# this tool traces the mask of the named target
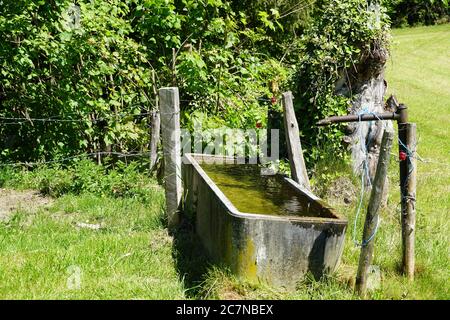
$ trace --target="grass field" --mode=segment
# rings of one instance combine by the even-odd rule
[[[198,298],[253,299],[355,299],[344,275],[349,273],[354,274],[360,251],[352,244],[350,227],[340,273],[321,281],[305,280],[295,292],[285,292],[262,285],[255,285],[237,280],[225,270],[208,265],[198,253],[195,240],[185,231],[172,238],[166,230],[162,210],[164,200],[162,190],[156,186],[149,196],[151,201],[144,202],[137,198],[117,198],[106,195],[89,193],[73,194],[69,193],[55,198],[51,204],[34,212],[20,208],[6,219],[0,220],[0,299],[193,299]],[[420,142],[418,151],[424,162],[418,162],[417,243],[417,277],[411,284],[399,272],[401,244],[399,214],[398,165],[393,158],[390,172],[391,192],[388,207],[383,211],[381,225],[375,241],[375,265],[379,266],[382,276],[381,287],[371,293],[371,299],[450,299],[449,237],[450,191],[450,25],[394,30],[392,57],[387,73],[389,91],[410,107],[410,120],[417,123]],[[42,182],[27,176],[19,179],[5,172],[0,180],[0,187],[25,189],[42,187]],[[347,206],[342,204],[337,208],[348,216],[350,226],[354,218],[354,204]],[[102,226],[99,230],[80,227],[80,223]]]

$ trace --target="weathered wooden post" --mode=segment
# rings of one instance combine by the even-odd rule
[[[399,123],[399,138],[400,144],[399,148],[400,156],[400,177],[401,199],[402,244],[402,268],[404,273],[410,280],[414,280],[415,264],[415,234],[416,214],[415,210],[416,196],[416,180],[417,168],[415,159],[416,157],[416,124],[405,122]],[[400,105],[405,109],[407,107]]]
[[[290,162],[291,173],[293,180],[309,190],[310,188],[310,184],[305,165],[301,143],[299,135],[299,128],[294,109],[292,92],[289,91],[284,93],[282,98],[284,114],[284,120],[288,153]]]
[[[181,144],[180,117],[179,94],[177,86],[176,87],[162,88],[159,91],[161,113],[162,137],[164,159],[164,172],[165,184],[166,206],[166,211],[168,218],[168,222],[169,228],[175,228],[179,223],[179,210],[182,194],[181,169]]]
[[[379,219],[379,210],[381,206],[389,163],[392,144],[394,135],[392,131],[385,130],[382,141],[377,168],[367,212],[363,234],[363,238],[361,251],[358,270],[356,280],[356,290],[363,298],[366,294],[368,272],[373,260],[374,242],[373,242],[376,231],[378,227]]]

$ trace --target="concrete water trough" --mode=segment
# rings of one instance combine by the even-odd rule
[[[256,170],[260,170],[257,165],[238,165],[236,159],[219,157],[206,155],[186,154],[183,161],[184,201],[184,212],[195,219],[196,231],[208,255],[214,262],[227,266],[237,276],[253,282],[261,282],[280,287],[292,288],[309,272],[316,278],[334,272],[338,267],[343,250],[347,221],[310,192],[304,189],[292,180],[281,176],[255,176]],[[228,172],[238,172],[228,179]]]

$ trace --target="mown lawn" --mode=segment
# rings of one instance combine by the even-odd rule
[[[75,196],[68,195],[58,199],[50,209],[31,214],[25,211],[19,211],[6,222],[0,224],[0,298],[5,299],[179,299],[184,297],[184,288],[178,277],[172,256],[172,240],[160,220],[161,200],[155,198],[155,205],[145,205],[130,199],[108,199],[87,194]],[[79,223],[103,225],[101,230],[94,230],[78,227]]]
[[[86,192],[79,194],[66,194],[56,198],[51,206],[31,213],[21,209],[0,222],[0,299],[169,299],[202,298],[309,299],[356,299],[342,274],[354,274],[360,252],[352,243],[350,227],[347,234],[347,242],[339,274],[320,281],[306,280],[300,284],[297,291],[289,293],[264,286],[239,281],[222,269],[208,265],[198,253],[195,240],[189,234],[187,225],[175,238],[169,235],[165,226],[162,209],[164,200],[162,190],[156,185],[147,202],[134,198],[120,198]],[[394,30],[394,42],[387,75],[390,91],[409,107],[411,121],[417,122],[420,141],[418,152],[425,162],[418,162],[417,243],[417,277],[411,284],[399,272],[401,244],[399,214],[398,165],[393,158],[390,172],[391,182],[391,194],[388,206],[383,212],[381,225],[375,241],[375,265],[379,266],[382,276],[381,287],[370,294],[372,299],[450,299],[449,269],[450,160],[450,25]],[[27,188],[38,184],[26,179],[9,179],[6,173],[0,187]],[[349,218],[349,226],[353,223],[355,212],[354,204],[347,206],[343,204],[337,208]],[[80,223],[101,225],[99,230],[78,227]]]
[[[423,299],[450,299],[450,226],[449,222],[450,214],[450,80],[450,24],[439,26],[400,30],[394,32],[393,54],[388,70],[389,91],[394,94],[410,108],[410,121],[417,123],[419,140],[418,152],[424,161],[418,161],[417,217],[417,278],[414,284],[407,284],[392,271],[392,281],[388,278],[384,283],[384,296],[397,298],[406,293],[406,298]],[[389,265],[392,258],[380,247],[380,262]],[[399,194],[394,188],[391,192],[394,201],[399,201]],[[388,234],[394,231],[391,226],[387,226],[385,231],[386,237],[393,237]],[[382,237],[378,243],[384,242]],[[398,178],[394,179],[397,185]]]

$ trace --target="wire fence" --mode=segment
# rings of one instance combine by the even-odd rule
[[[112,120],[124,118],[135,117],[143,117],[152,115],[156,112],[162,114],[159,110],[149,112],[131,113],[123,113],[113,114],[109,116],[103,116],[96,118],[92,118],[90,115],[85,118],[73,118],[71,117],[65,118],[60,115],[55,115],[44,117],[30,117],[26,116],[18,117],[12,117],[0,116],[0,125],[18,125],[26,123],[40,122],[45,123],[69,123],[78,122],[83,123],[89,121],[93,123],[96,123],[108,120]],[[274,97],[270,99],[264,98],[245,99],[241,97],[236,97],[242,101],[260,102],[275,103],[279,101],[279,99]],[[189,99],[181,99],[180,102],[194,102],[199,100]],[[80,114],[74,113],[67,113],[66,116],[81,116]]]
[[[152,116],[156,113],[162,115],[171,114],[169,115],[179,114],[181,111],[170,113],[163,113],[159,110],[146,111],[142,110],[139,112],[118,113],[107,116],[97,116],[93,115],[93,112],[84,116],[79,113],[65,113],[65,118],[58,114],[44,117],[16,116],[0,116],[0,126],[9,126],[32,125],[35,123],[40,123],[44,124],[51,123],[79,123],[81,124],[90,122],[94,124],[114,120],[129,118],[134,118],[134,121]],[[60,163],[83,157],[89,157],[110,156],[114,155],[120,158],[135,157],[139,156],[150,155],[150,152],[140,153],[101,152],[90,152],[55,160],[35,162],[0,163],[0,167],[11,166],[15,167],[24,166],[30,167],[55,163]],[[238,96],[234,97],[244,102],[262,102],[274,104],[280,101],[278,97],[266,98],[253,98],[249,99]],[[199,101],[194,99],[180,99],[179,102],[189,103]],[[155,103],[158,99],[150,100],[151,103]]]
[[[34,122],[83,122],[90,121],[94,123],[98,122],[120,118],[135,117],[139,117],[148,116],[153,114],[153,112],[146,112],[144,113],[135,113],[121,114],[113,115],[108,117],[90,118],[91,117],[84,119],[62,118],[59,116],[52,116],[44,118],[20,117],[0,117],[0,120],[6,121],[12,121],[10,122],[2,122],[0,121],[0,125],[11,124],[18,124]]]
[[[66,119],[60,115],[55,115],[44,117],[14,117],[0,116],[0,126],[20,125],[25,124],[33,124],[34,122],[47,123],[83,123],[88,122],[97,123],[109,120],[114,120],[128,118],[145,118],[154,115],[155,113],[164,114],[168,113],[162,113],[158,110],[147,112],[119,113],[108,116],[92,117],[91,115],[85,118],[75,118],[71,116],[82,116],[78,113],[66,113]],[[148,155],[151,152],[137,153],[105,152],[91,152],[55,160],[36,162],[0,163],[0,166],[32,166],[63,162],[83,157],[89,157],[113,155],[117,156],[118,158],[133,157]],[[450,164],[440,161],[435,161],[431,159],[426,159],[420,156],[417,152],[413,153],[408,150],[408,156],[414,156],[414,159],[426,164],[432,164],[450,167]],[[273,104],[281,100],[279,97],[265,98],[258,98],[248,99],[238,96],[236,98],[243,101],[261,102],[265,102]],[[302,141],[302,145],[306,146],[306,148],[311,148],[318,147],[317,145],[313,145],[305,141]],[[194,102],[199,100],[189,99],[180,99],[179,102]],[[169,113],[170,114],[177,114],[181,112]],[[366,171],[362,176],[367,175]],[[399,144],[403,143],[399,139]]]

